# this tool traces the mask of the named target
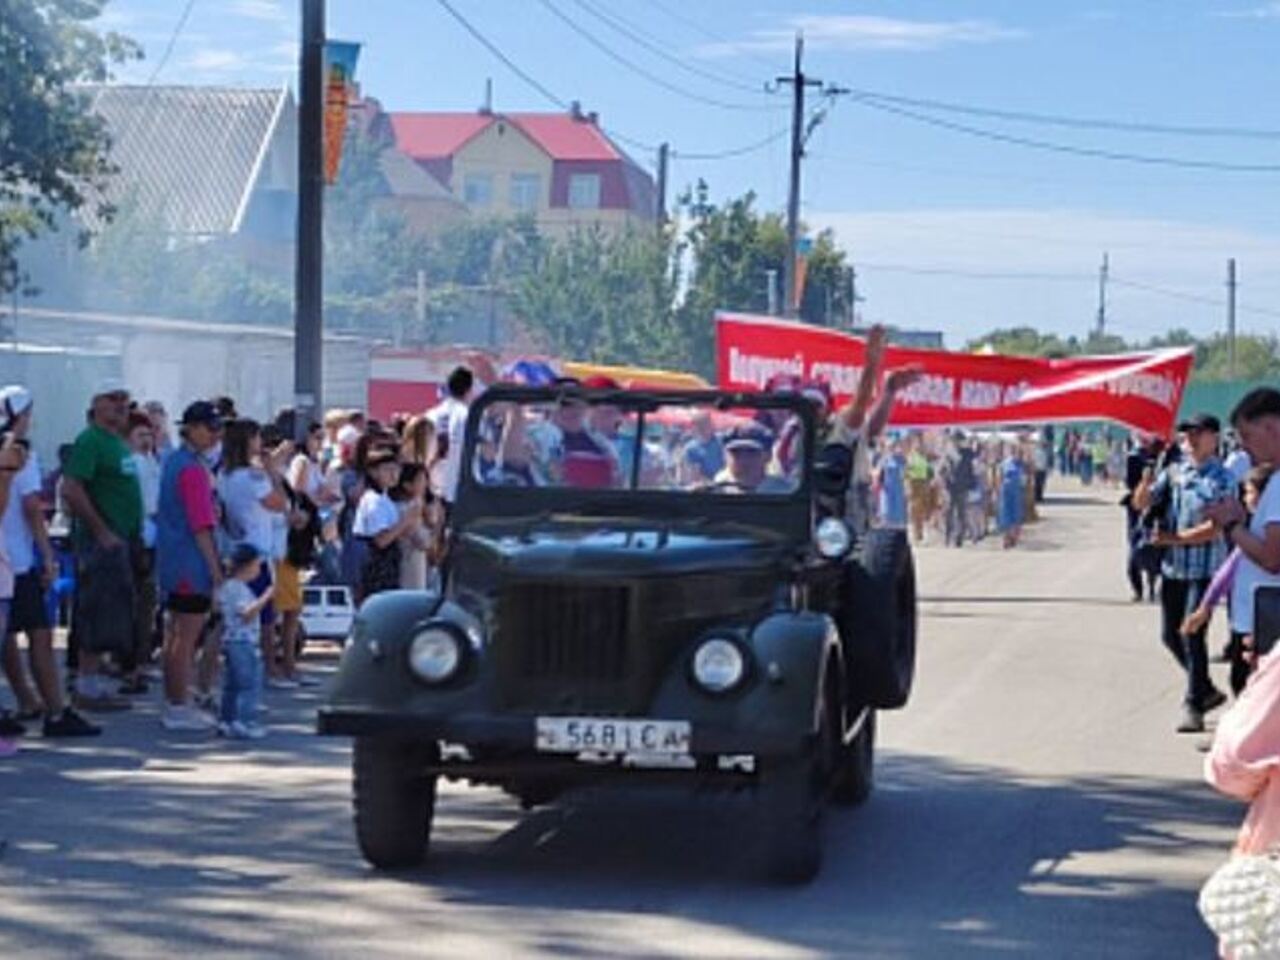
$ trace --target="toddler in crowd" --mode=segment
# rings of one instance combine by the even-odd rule
[[[257,598],[249,585],[259,576],[263,562],[263,554],[251,543],[239,543],[232,549],[229,561],[229,576],[218,591],[218,604],[223,626],[222,642],[224,661],[223,683],[218,731],[220,735],[236,739],[262,739],[266,732],[257,719],[264,676],[259,640],[259,615],[272,598],[274,589],[270,586]]]

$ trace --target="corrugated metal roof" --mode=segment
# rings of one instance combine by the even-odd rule
[[[493,120],[492,115],[473,113],[413,112],[397,112],[388,114],[396,143],[400,150],[417,160],[450,157],[468,141],[486,128]]]
[[[518,113],[505,116],[520,128],[555,160],[570,161],[613,161],[621,159],[620,153],[594,122],[559,113],[551,114]]]
[[[291,94],[284,88],[274,90],[207,87],[105,85],[90,88],[93,110],[102,116],[113,139],[110,157],[120,170],[104,191],[107,202],[137,204],[142,215],[160,219],[173,234],[212,235],[234,232],[281,112],[292,104]],[[89,204],[85,213],[91,227],[98,227]]]
[[[569,161],[616,161],[624,157],[593,121],[563,113],[397,113],[388,114],[398,148],[416,160],[425,160],[452,157],[468,142],[494,122],[505,120],[521,130],[554,160]]]

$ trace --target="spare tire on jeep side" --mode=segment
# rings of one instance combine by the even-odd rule
[[[839,625],[844,639],[851,703],[881,709],[895,709],[904,706],[909,698],[915,670],[917,621],[915,574],[911,548],[905,531],[896,529],[871,529],[860,538],[856,557],[847,566],[849,581]]]

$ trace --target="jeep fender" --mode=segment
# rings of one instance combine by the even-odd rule
[[[700,723],[758,734],[763,742],[790,742],[798,752],[816,731],[826,666],[832,657],[839,657],[839,635],[834,621],[824,614],[809,612],[789,612],[772,614],[739,638],[751,657],[751,674],[742,690],[714,696],[701,691],[691,679],[689,666],[696,643],[687,651],[680,668],[674,669],[665,679],[654,702],[653,717],[688,718],[694,725],[695,734]]]
[[[408,647],[420,626],[433,619],[447,619],[467,629],[479,629],[479,623],[459,606],[432,592],[390,591],[372,596],[360,609],[354,622],[352,634],[344,649],[328,699],[330,704],[392,710],[403,709],[423,693],[425,687],[412,676],[407,664]]]

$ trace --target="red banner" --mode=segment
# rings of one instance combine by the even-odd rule
[[[1113,355],[1047,359],[888,347],[886,351],[885,370],[916,364],[924,370],[924,377],[897,397],[890,417],[891,425],[906,427],[1111,420],[1137,430],[1168,437],[1172,432],[1194,355],[1188,348]],[[854,394],[864,365],[865,340],[845,333],[777,318],[721,312],[717,316],[718,385],[726,389],[760,390],[775,375],[829,383],[837,403],[843,403]]]

